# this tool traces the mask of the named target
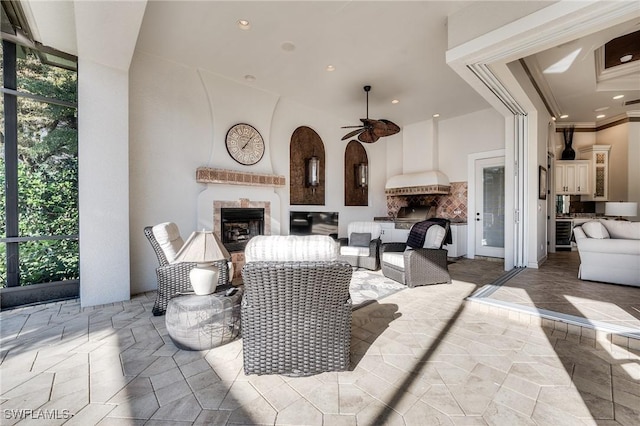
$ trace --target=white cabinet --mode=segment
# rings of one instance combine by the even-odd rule
[[[591,190],[585,196],[581,197],[581,201],[608,201],[609,171],[609,157],[610,145],[592,145],[594,146],[584,148],[580,150],[581,158],[590,163],[593,172],[590,178],[590,186]]]
[[[380,238],[382,243],[393,242],[406,242],[409,233],[409,229],[395,229],[395,223],[391,222],[379,222],[381,229],[381,234]]]
[[[586,195],[590,194],[590,160],[560,160],[555,162],[555,191],[557,195],[567,195],[571,194]]]
[[[385,243],[394,241],[393,238],[393,233],[395,226],[393,222],[379,222],[379,223],[381,227],[381,234],[380,238],[382,243]]]
[[[447,256],[454,258],[465,256],[467,253],[467,224],[460,224],[452,223],[450,229],[451,227],[452,239],[452,244],[445,245],[444,248],[448,251]]]

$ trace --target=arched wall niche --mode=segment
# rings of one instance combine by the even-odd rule
[[[351,140],[347,145],[345,149],[344,168],[344,184],[345,206],[368,206],[368,185],[363,187],[359,185],[358,168],[360,164],[365,164],[368,173],[368,157],[365,149],[361,143],[355,140]]]
[[[323,142],[319,135],[312,129],[306,126],[300,126],[292,134],[290,145],[290,205],[325,205],[325,151]],[[308,182],[308,165],[309,159],[314,156],[319,159],[318,176],[318,182],[317,186],[311,186]]]

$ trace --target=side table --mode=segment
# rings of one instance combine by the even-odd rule
[[[226,296],[226,290],[230,287],[226,286],[215,293],[203,296],[197,295],[183,295],[172,298],[168,304],[165,317],[165,322],[168,333],[174,343],[178,348],[188,350],[207,350],[229,342],[239,336],[241,329],[241,320],[240,316],[243,287],[239,287],[237,291],[231,296]]]

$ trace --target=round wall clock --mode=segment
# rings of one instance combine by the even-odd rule
[[[226,138],[226,147],[230,156],[239,163],[245,165],[251,165],[257,163],[263,157],[265,149],[263,138],[255,128],[248,124],[240,123],[231,127],[227,133]]]

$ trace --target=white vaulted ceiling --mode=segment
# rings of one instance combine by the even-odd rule
[[[291,99],[321,111],[329,111],[346,125],[355,125],[366,115],[364,85],[372,85],[369,97],[369,117],[388,119],[402,126],[429,119],[437,113],[444,119],[490,107],[488,103],[445,63],[448,18],[476,1],[160,1],[148,0],[135,51],[214,73],[238,82]],[[638,109],[638,105],[622,106],[625,100],[640,98],[640,91],[627,88],[623,100],[613,103],[611,91],[596,90],[594,50],[611,39],[640,29],[640,19],[631,17],[626,23],[530,56],[526,60],[555,113],[567,113],[571,122],[596,122],[594,109],[609,106],[607,118]],[[73,2],[29,2],[43,43],[75,54],[73,25],[63,25],[74,11]],[[537,74],[578,49],[580,51],[566,72],[554,74]],[[552,1],[528,2],[502,3],[500,10],[506,10],[504,4],[532,11],[556,3]],[[236,24],[241,18],[250,21],[250,30],[240,30]],[[118,39],[117,24],[113,33],[113,41]],[[246,81],[245,75],[254,75],[255,81]],[[327,65],[333,65],[336,71],[326,72]],[[499,3],[485,2],[492,7]]]
[[[358,119],[366,116],[364,85],[371,85],[369,112],[370,118],[385,118],[403,125],[427,119],[437,112],[443,117],[463,114],[489,107],[487,103],[444,63],[447,44],[447,16],[466,6],[468,2],[372,2],[346,1],[308,2],[160,2],[148,3],[137,47],[138,51],[206,70],[254,87],[288,97],[319,110],[332,112],[347,124],[359,124]],[[239,19],[250,20],[251,30],[240,30],[236,24]],[[283,43],[292,43],[296,48],[290,52],[282,48]],[[252,82],[245,81],[244,75],[253,75],[257,79]],[[334,72],[325,71],[328,64],[336,67]],[[394,99],[400,100],[398,104],[390,103]]]

